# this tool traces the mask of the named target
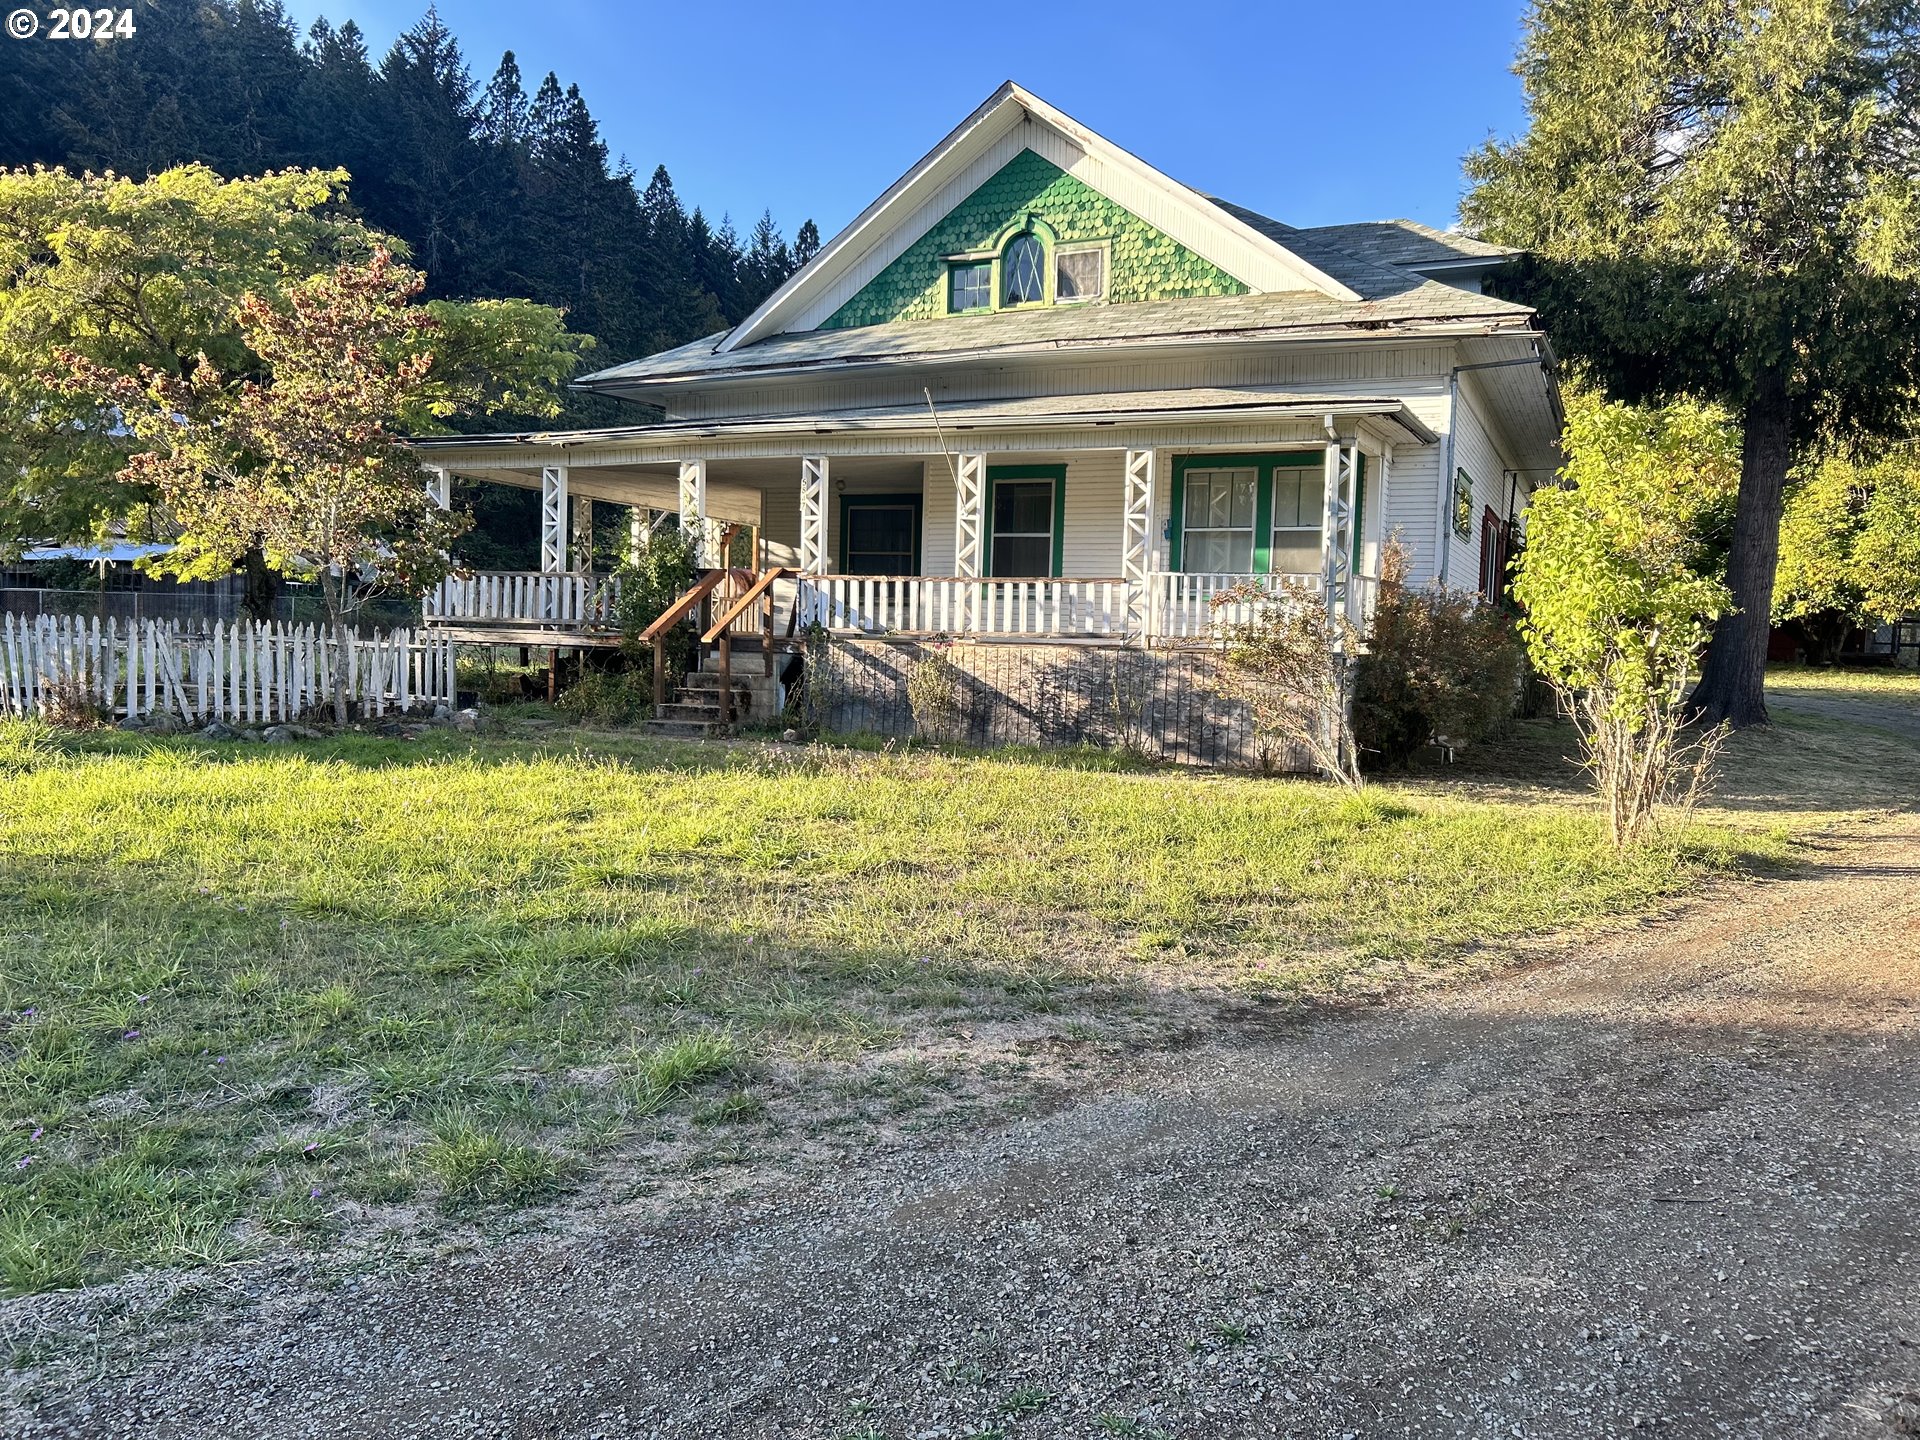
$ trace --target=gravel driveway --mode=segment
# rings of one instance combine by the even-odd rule
[[[1182,1436],[1811,1436],[1920,1434],[1920,825],[1908,815],[1830,845],[1814,873],[1735,888],[1504,978],[1399,998],[1389,1008],[1260,1033],[1237,1029],[1043,1119],[879,1157],[863,1169],[661,1226],[494,1248],[481,1260],[268,1300],[125,1375],[42,1397],[28,1434],[102,1436]]]

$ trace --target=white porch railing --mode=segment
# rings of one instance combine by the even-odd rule
[[[1121,579],[970,579],[958,577],[909,577],[814,575],[799,577],[796,599],[799,623],[821,623],[830,630],[873,635],[954,634],[1048,638],[1121,638],[1127,634],[1127,590]],[[1161,572],[1148,577],[1147,638],[1155,640],[1206,640],[1218,636],[1221,627],[1245,623],[1252,617],[1250,603],[1215,606],[1215,598],[1251,580],[1267,592],[1318,604],[1323,593],[1320,575],[1257,575]],[[1378,580],[1357,574],[1350,583],[1349,614],[1362,626],[1371,612]]]
[[[1127,617],[1125,583],[1117,578],[1055,578],[1039,579],[814,575],[801,577],[797,599],[801,622],[867,634],[981,634],[1001,636],[1115,638],[1124,635]]]
[[[487,623],[588,628],[612,627],[621,587],[618,577],[578,573],[521,572],[481,572],[448,578],[422,598],[423,619],[430,624]]]
[[[1215,607],[1215,598],[1247,582],[1255,582],[1267,593],[1285,593],[1316,602],[1322,593],[1319,575],[1274,574],[1188,573],[1159,573],[1150,577],[1149,632],[1158,639],[1205,639],[1215,634],[1217,625],[1245,624],[1251,617],[1251,606],[1245,603]]]

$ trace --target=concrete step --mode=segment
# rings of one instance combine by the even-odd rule
[[[720,716],[719,704],[694,703],[682,700],[668,703],[662,706],[656,718],[666,721],[683,721],[699,723],[718,724]]]
[[[706,739],[719,727],[713,722],[655,718],[647,721],[645,727],[648,733],[665,738],[690,739]]]

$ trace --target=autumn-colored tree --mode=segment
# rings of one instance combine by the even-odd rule
[[[262,375],[234,381],[205,359],[185,378],[149,366],[132,376],[69,350],[60,356],[66,371],[45,377],[59,391],[112,403],[140,445],[121,472],[121,482],[156,495],[180,534],[164,568],[189,579],[227,573],[248,549],[258,547],[279,572],[318,582],[338,656],[346,655],[347,628],[358,605],[386,588],[416,591],[446,573],[450,545],[464,524],[427,494],[417,461],[404,445],[404,422],[435,404],[433,339],[441,324],[414,301],[423,279],[378,247],[366,263],[347,263],[288,287],[280,301],[248,295],[236,310],[237,330]],[[333,678],[334,719],[348,720],[346,666],[336,662]]]
[[[109,523],[148,513],[157,495],[129,459],[147,441],[137,428],[125,426],[111,396],[72,385],[71,355],[90,373],[167,378],[188,421],[212,424],[235,404],[239,386],[268,378],[270,366],[251,346],[239,316],[249,295],[284,311],[289,290],[344,263],[363,263],[380,247],[404,256],[403,248],[346,213],[344,170],[300,170],[228,180],[203,166],[189,164],[142,180],[41,168],[0,172],[0,554],[26,541],[87,539]],[[566,332],[560,311],[522,300],[442,301],[427,304],[434,362],[409,395],[399,423],[414,433],[444,429],[458,415],[499,412],[538,417],[558,414],[560,387],[590,339]],[[272,576],[258,550],[249,550],[257,602]]]

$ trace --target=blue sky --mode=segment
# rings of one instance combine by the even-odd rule
[[[1390,0],[1214,6],[1176,3],[909,5],[567,0],[439,0],[479,84],[507,49],[515,50],[530,91],[549,69],[581,88],[611,147],[644,175],[665,162],[684,201],[746,230],[765,207],[788,235],[810,215],[830,237],[1005,79],[1011,78],[1181,181],[1298,225],[1405,216],[1443,227],[1455,219],[1462,156],[1493,134],[1512,136],[1524,121],[1519,86],[1510,72],[1524,0],[1471,0],[1448,6]],[[424,12],[426,0],[287,0],[296,21],[356,19],[377,57]]]

